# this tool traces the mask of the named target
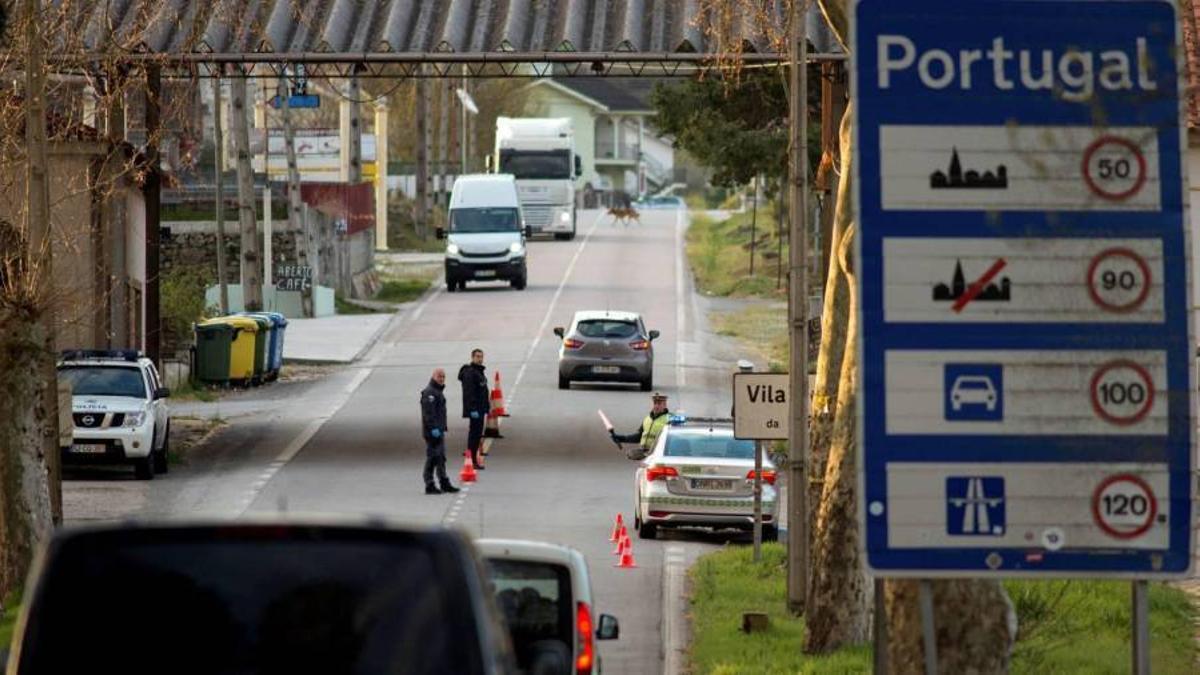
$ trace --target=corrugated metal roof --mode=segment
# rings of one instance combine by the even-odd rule
[[[214,0],[104,0],[92,3],[71,3],[81,14],[74,19],[75,35],[82,36],[88,51],[99,52],[116,45],[129,50],[171,55],[202,53],[237,54],[261,52],[288,53],[424,53],[565,52],[709,53],[716,47],[705,37],[702,0]],[[758,53],[772,50],[752,21],[739,22],[743,41]],[[783,25],[784,0],[764,0],[764,16],[777,25]],[[820,48],[834,43],[827,33],[814,36],[813,43]],[[808,24],[826,31],[814,4]]]

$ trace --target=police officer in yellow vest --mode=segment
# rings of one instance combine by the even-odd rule
[[[653,449],[659,436],[669,421],[669,412],[667,408],[667,397],[663,394],[656,392],[652,396],[652,408],[636,432],[623,435],[610,430],[610,437],[617,443],[632,443],[637,445],[627,450],[626,454],[629,459],[640,460],[648,456]]]

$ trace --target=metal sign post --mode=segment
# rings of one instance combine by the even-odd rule
[[[861,360],[860,415],[860,522],[866,563],[873,576],[920,578],[1025,576],[1159,578],[1184,576],[1191,568],[1194,423],[1193,349],[1180,90],[1180,37],[1176,3],[1145,0],[960,3],[956,0],[857,0],[852,15],[855,200]]]
[[[762,521],[762,501],[763,441],[788,439],[790,414],[789,378],[788,374],[766,373],[756,373],[743,371],[733,375],[733,397],[734,437],[740,439],[751,439],[755,441],[753,489],[754,501],[753,558],[756,563],[761,559]],[[789,485],[789,499],[794,499],[800,487]]]

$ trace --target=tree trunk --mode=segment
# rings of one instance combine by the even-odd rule
[[[810,427],[810,504],[819,504],[822,497],[825,471],[839,398],[838,394],[841,378],[842,364],[847,341],[846,337],[849,301],[849,288],[836,258],[851,220],[851,154],[843,149],[839,162],[841,167],[833,226],[831,230],[830,255],[823,301],[821,341],[812,396],[813,414]],[[849,148],[851,136],[851,111],[848,107],[840,124],[841,148]]]
[[[858,337],[857,296],[852,262],[854,238],[853,214],[847,209],[841,211],[837,221],[843,233],[836,255],[848,291],[838,307],[846,316],[845,345],[822,497],[816,512],[810,594],[806,624],[807,628],[805,650],[810,653],[826,653],[848,644],[866,642],[870,636],[872,594],[860,561],[857,498],[857,409],[855,396],[858,385],[858,355],[854,345]]]
[[[48,444],[49,436],[56,436],[57,412],[45,408],[44,401],[56,399],[57,391],[45,392],[54,380],[47,381],[43,374],[54,369],[54,358],[48,348],[50,337],[43,328],[34,303],[9,284],[0,300],[0,324],[5,327],[0,333],[0,372],[6,373],[0,380],[0,598],[23,585],[34,554],[48,538],[53,528],[48,472],[48,452],[57,452],[57,439]]]
[[[1015,612],[1000,582],[988,580],[941,580],[932,582],[935,629],[939,672],[970,674],[1003,673],[1008,671],[1011,646],[1016,633]],[[885,592],[889,642],[888,655],[891,672],[899,675],[924,672],[924,655],[918,599],[918,582],[913,580],[892,580],[885,583]]]

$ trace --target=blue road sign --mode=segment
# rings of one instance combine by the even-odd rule
[[[946,516],[947,534],[957,536],[1002,536],[1005,531],[1005,498],[1003,477],[974,477],[956,476],[946,478]]]
[[[306,109],[319,108],[320,104],[320,99],[319,95],[311,95],[305,94],[303,95],[292,95],[288,97],[288,107],[294,109]],[[278,94],[271,99],[270,104],[272,107],[277,109],[282,107],[282,99]]]
[[[1003,420],[1003,367],[999,364],[967,364],[947,363],[944,367],[944,415],[947,420]]]
[[[861,341],[860,435],[861,503],[866,564],[878,576],[1182,576],[1191,568],[1193,382],[1180,84],[1178,10],[1174,2],[1151,0],[856,0],[851,23]]]

